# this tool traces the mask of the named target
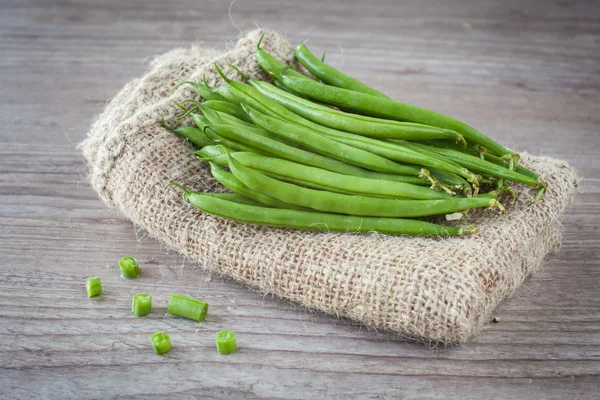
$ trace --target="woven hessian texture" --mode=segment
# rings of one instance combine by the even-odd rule
[[[183,202],[180,189],[164,186],[172,180],[199,191],[228,191],[212,178],[207,167],[196,160],[185,142],[161,127],[161,116],[169,125],[190,124],[190,120],[176,121],[179,111],[172,101],[196,96],[188,84],[171,95],[169,89],[182,80],[200,81],[205,74],[210,84],[222,84],[211,65],[215,62],[224,67],[231,62],[253,78],[268,79],[255,62],[255,45],[262,32],[257,30],[247,34],[231,50],[220,52],[198,48],[177,49],[155,59],[146,75],[127,84],[96,120],[81,148],[88,163],[90,183],[105,202],[171,248],[195,260],[206,268],[228,276],[241,283],[317,310],[359,321],[369,327],[387,330],[428,341],[464,342],[474,335],[490,317],[492,310],[503,300],[509,297],[527,276],[541,265],[545,256],[559,247],[560,239],[557,220],[570,203],[575,192],[577,176],[573,169],[560,160],[522,155],[524,164],[543,175],[549,186],[544,200],[529,206],[526,188],[517,185],[518,199],[514,206],[507,203],[507,216],[498,216],[485,209],[470,213],[469,223],[477,223],[479,234],[463,238],[423,238],[312,232],[241,224],[206,214]],[[293,58],[293,49],[285,39],[268,30],[262,46],[287,63]],[[224,71],[232,77],[236,75],[228,66]]]

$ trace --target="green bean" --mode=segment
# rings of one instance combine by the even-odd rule
[[[368,117],[344,112],[306,100],[285,91],[267,82],[249,79],[248,83],[266,96],[274,100],[296,114],[313,122],[332,128],[374,138],[387,139],[421,140],[428,139],[452,139],[456,141],[463,141],[462,135],[450,130],[420,124]]]
[[[318,231],[335,232],[376,233],[395,235],[447,236],[457,236],[476,232],[476,228],[472,227],[466,228],[460,228],[440,225],[418,220],[391,218],[359,217],[306,211],[260,207],[228,201],[224,199],[212,197],[207,194],[187,190],[186,198],[192,205],[205,212],[244,223]]]
[[[213,111],[218,112],[225,113],[233,116],[240,120],[250,123],[252,122],[243,110],[237,103],[233,103],[225,101],[206,101],[200,105],[203,110],[207,108]]]
[[[453,150],[413,143],[414,146],[421,147],[444,156],[460,164],[466,166],[473,171],[492,177],[505,179],[538,188],[547,185],[540,179],[537,180],[509,169],[497,165],[484,160],[480,158]]]
[[[314,153],[309,153],[292,149],[283,148],[281,152],[277,152],[276,156],[288,160],[304,165],[312,166],[350,176],[389,181],[408,183],[414,185],[427,186],[428,182],[424,179],[412,176],[408,176],[380,173],[369,171],[333,160]],[[234,149],[227,149],[225,146],[219,145],[217,146],[207,146],[196,152],[195,154],[205,160],[210,160],[222,166],[228,166],[227,153],[232,153]]]
[[[229,167],[229,154],[232,153],[247,155],[259,155],[258,153],[248,152],[236,152],[230,149],[226,149],[225,146],[220,145],[218,146],[207,146],[194,153],[199,160],[212,162],[220,166]],[[280,175],[271,171],[265,171],[270,177],[303,186],[308,186],[317,189],[334,191],[340,193],[351,193],[340,189],[331,188],[320,185],[313,182],[303,181],[286,176]],[[255,167],[256,165],[252,163],[252,157],[249,163],[243,155],[240,160],[243,165],[250,164],[249,167]]]
[[[476,150],[471,147],[465,147],[448,140],[439,140],[433,139],[431,140],[425,140],[419,141],[419,143],[437,147],[442,148],[458,151],[474,156],[479,156],[479,154]]]
[[[420,142],[424,144],[457,151],[473,156],[479,157],[480,153],[471,147],[464,147],[446,140],[428,140]],[[510,167],[509,163],[505,160],[488,152],[483,152],[483,159],[490,162],[503,167],[508,168]],[[521,174],[537,180],[540,175],[521,165],[517,164],[515,167],[515,171]]]
[[[203,133],[201,129],[196,128],[192,127],[187,126],[183,127],[179,127],[172,130],[171,131],[179,136],[183,137],[200,147],[202,147],[214,144],[214,142]]]
[[[389,98],[382,93],[357,80],[326,64],[314,56],[303,43],[299,43],[295,50],[295,55],[302,65],[321,81],[326,84],[335,86],[358,92],[360,92],[383,98]]]
[[[276,158],[247,152],[238,152],[230,154],[242,165],[262,172],[266,175],[292,179],[293,181],[327,190],[381,197],[421,199],[440,199],[451,198],[448,194],[426,188],[405,183],[349,176]]]
[[[256,206],[263,206],[263,204],[247,197],[236,193],[206,193],[206,192],[202,194],[209,196],[220,199],[241,204],[251,205]]]
[[[436,180],[432,184],[432,188],[445,191],[451,194],[462,193],[468,196],[466,197],[471,197],[472,193],[471,187],[467,181],[461,177],[457,175],[443,171],[433,168],[429,170],[431,177]]]
[[[289,68],[289,66],[277,59],[267,52],[260,47],[261,43],[264,38],[264,33],[257,42],[256,49],[256,58],[259,65],[268,73],[272,76],[282,72],[284,70]],[[295,76],[306,77],[298,72],[290,68],[289,73]]]
[[[215,163],[209,162],[212,176],[220,183],[235,193],[271,207],[294,209],[302,209],[304,208],[285,203],[265,194],[252,190],[245,185],[231,173],[227,172],[222,169]]]
[[[205,135],[211,139],[213,144],[219,144],[224,145],[234,150],[239,151],[246,151],[259,153],[263,153],[264,151],[254,147],[230,139],[221,135],[213,129],[208,129],[208,125],[204,129]]]
[[[285,71],[278,76],[284,85],[301,94],[311,98],[362,114],[377,117],[397,120],[414,122],[452,130],[464,136],[467,140],[480,145],[497,155],[518,160],[518,154],[510,151],[465,123],[432,111],[399,102],[349,90],[325,85],[306,78],[295,77]]]
[[[445,214],[473,208],[486,207],[504,209],[496,199],[476,198],[454,198],[438,200],[404,200],[377,198],[365,196],[341,194],[305,188],[271,178],[261,172],[242,166],[232,154],[229,165],[232,172],[242,183],[257,192],[266,193],[275,198],[286,203],[292,204],[325,212],[362,216],[399,217],[420,217]]]
[[[227,99],[214,91],[212,88],[210,88],[206,82],[205,77],[203,83],[201,83],[190,81],[184,81],[179,83],[172,88],[171,93],[172,93],[183,84],[188,84],[192,85],[200,97],[206,100],[226,101]]]

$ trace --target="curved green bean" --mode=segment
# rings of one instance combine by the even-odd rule
[[[276,101],[289,110],[302,117],[319,124],[332,128],[374,138],[387,139],[421,140],[430,139],[446,139],[458,141],[464,140],[461,135],[453,131],[421,124],[369,117],[348,113],[330,108],[296,96],[269,83],[264,81],[248,80],[247,82],[263,94]]]
[[[285,85],[296,92],[316,100],[335,105],[356,112],[376,117],[388,118],[403,121],[409,121],[452,130],[464,136],[467,140],[485,147],[489,151],[500,156],[512,158],[518,161],[518,154],[510,151],[465,123],[452,118],[429,110],[395,101],[331,86],[325,85],[309,79],[293,76],[286,71],[277,76]]]
[[[192,205],[205,212],[244,223],[318,231],[356,233],[377,233],[394,235],[431,236],[437,237],[450,236],[457,236],[476,232],[476,228],[472,227],[466,228],[439,225],[419,220],[392,218],[383,218],[348,216],[315,212],[261,207],[244,204],[210,196],[204,193],[193,192],[188,190],[185,197]]]
[[[473,156],[480,157],[480,153],[471,147],[464,147],[446,140],[425,140],[420,142],[427,145],[458,151]],[[505,160],[486,151],[483,155],[483,159],[500,166],[510,169],[510,164]],[[517,164],[515,166],[515,171],[521,174],[537,180],[539,178],[539,174],[521,165]]]
[[[540,179],[537,180],[509,169],[484,160],[480,158],[453,150],[415,143],[411,143],[411,146],[415,146],[417,148],[422,147],[426,150],[439,154],[467,167],[471,170],[487,176],[505,179],[538,188],[547,185]]]
[[[357,195],[349,195],[305,188],[271,178],[261,172],[242,166],[232,154],[229,165],[232,173],[245,185],[257,192],[266,193],[270,196],[284,202],[325,212],[363,216],[398,217],[420,217],[446,214],[473,208],[486,207],[504,209],[496,199],[480,198],[454,198],[438,200],[404,200],[377,198]]]
[[[250,123],[252,122],[247,115],[239,105],[239,104],[226,101],[206,101],[201,104],[202,110],[207,108],[213,111],[218,112],[225,113],[245,122]]]
[[[268,73],[273,77],[280,73],[289,68],[289,66],[276,58],[270,54],[260,47],[263,39],[264,39],[264,33],[257,42],[256,49],[256,55],[257,63]],[[293,75],[307,78],[307,77],[296,71],[290,68],[289,73]]]
[[[328,65],[313,55],[303,43],[299,43],[295,50],[295,55],[299,62],[317,78],[324,83],[330,85],[358,92],[360,92],[383,98],[389,98],[382,93],[355,79]]]
[[[226,98],[217,93],[211,88],[207,84],[205,78],[203,83],[201,83],[190,81],[184,81],[177,84],[172,88],[171,93],[173,93],[176,89],[185,84],[188,84],[194,87],[199,96],[206,100],[227,101]]]
[[[387,181],[399,182],[422,186],[428,186],[429,182],[424,179],[412,176],[406,176],[400,175],[379,173],[365,170],[346,164],[331,160],[334,163],[322,162],[330,159],[323,160],[319,154],[307,153],[317,157],[303,157],[302,151],[294,156],[286,158],[280,158],[294,161],[303,165],[313,166],[322,169],[335,172],[352,177],[359,177]],[[195,154],[205,160],[210,160],[220,165],[225,166],[229,165],[227,154],[235,151],[222,145],[204,146],[201,150],[195,152]]]
[[[180,127],[170,130],[179,136],[183,137],[200,147],[208,146],[216,143],[206,136],[202,130],[200,129],[188,126]]]

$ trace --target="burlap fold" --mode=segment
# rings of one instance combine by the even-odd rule
[[[195,95],[191,87],[183,87],[171,95],[170,87],[183,80],[201,80],[205,74],[210,84],[221,84],[211,65],[216,62],[223,66],[232,62],[251,77],[268,78],[256,64],[254,50],[261,31],[247,33],[231,50],[220,52],[194,47],[174,50],[155,59],[144,76],[127,84],[95,121],[81,148],[89,166],[89,181],[104,201],[166,245],[195,260],[205,267],[231,277],[241,283],[318,310],[359,321],[369,327],[381,328],[429,341],[463,342],[477,332],[488,319],[493,308],[512,294],[530,272],[539,267],[547,254],[558,249],[561,237],[556,222],[572,199],[576,186],[576,171],[560,160],[522,155],[525,164],[542,174],[549,184],[544,200],[530,207],[523,187],[517,186],[520,196],[505,216],[497,216],[485,210],[471,213],[470,219],[480,228],[477,235],[465,238],[424,238],[311,232],[240,224],[206,214],[184,203],[179,190],[164,187],[173,180],[200,191],[227,191],[211,177],[206,166],[196,160],[185,142],[161,127],[161,116],[169,125],[177,125],[178,108],[171,102]],[[273,32],[266,32],[263,48],[287,62],[293,58],[293,49],[285,39]]]

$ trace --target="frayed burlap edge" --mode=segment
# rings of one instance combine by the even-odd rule
[[[576,188],[577,173],[562,160],[522,154],[523,162],[550,182],[544,201],[529,206],[526,188],[517,185],[518,201],[507,207],[507,216],[497,216],[484,209],[470,214],[470,223],[476,223],[481,232],[469,238],[423,238],[312,232],[245,225],[206,214],[184,203],[178,190],[164,186],[173,180],[200,191],[226,191],[193,156],[185,142],[162,128],[161,117],[170,125],[189,124],[187,120],[177,121],[178,108],[171,101],[194,96],[192,88],[182,87],[171,96],[170,89],[180,81],[189,79],[199,81],[205,76],[210,84],[221,84],[211,65],[216,62],[223,66],[233,63],[250,76],[261,79],[268,78],[255,62],[254,49],[262,30],[254,30],[241,38],[234,48],[221,52],[194,47],[174,50],[155,59],[144,76],[127,84],[94,122],[87,138],[80,146],[88,165],[88,180],[108,206],[117,208],[123,215],[171,248],[197,261],[206,268],[218,272],[259,290],[317,310],[358,321],[369,327],[389,330],[403,335],[436,342],[465,342],[479,330],[499,303],[510,296],[528,275],[541,265],[547,254],[558,249],[561,236],[556,222],[571,202]],[[287,63],[293,58],[293,49],[285,39],[273,32],[265,31],[264,48]],[[234,73],[226,66],[225,71],[233,78]]]

